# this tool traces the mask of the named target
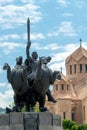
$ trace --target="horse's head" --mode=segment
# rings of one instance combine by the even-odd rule
[[[55,74],[56,79],[61,80],[61,72],[59,71],[54,71],[54,76]]]
[[[7,64],[6,62],[3,66],[3,70],[5,70],[9,68],[8,62]]]
[[[43,56],[39,59],[41,59],[41,64],[43,64],[47,65],[47,63],[49,63],[51,59],[51,57],[49,56],[47,57]]]

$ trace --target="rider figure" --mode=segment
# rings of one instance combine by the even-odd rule
[[[30,44],[27,44],[26,51],[27,58],[28,58],[30,62],[29,65],[31,68],[32,69],[35,69],[36,70],[38,64],[38,60],[36,59],[38,59],[38,55],[36,51],[32,52],[31,56],[33,57],[30,57],[30,51],[29,53],[30,48]],[[52,97],[51,92],[49,88],[47,92],[46,93],[46,94],[48,98],[48,101],[51,101],[55,103],[56,102],[57,102],[53,96]],[[30,74],[28,78],[29,80],[33,80],[34,76],[33,78],[34,75]],[[49,57],[47,57],[46,61],[47,59],[46,64],[47,65],[48,61],[49,63],[51,59],[50,55]],[[42,62],[43,66],[45,63],[46,62]],[[33,71],[35,70],[31,70]],[[41,57],[41,59],[42,59],[42,58]]]

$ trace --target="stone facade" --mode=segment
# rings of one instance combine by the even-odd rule
[[[55,103],[54,103],[46,101],[46,105],[50,110],[53,113],[61,115],[62,119],[70,119],[74,121],[78,124],[80,124],[87,123],[87,50],[86,50],[81,46],[69,56],[67,57],[65,61],[66,71],[66,77],[63,73],[62,76],[62,81],[56,80],[53,86],[52,94],[56,99],[59,102]]]

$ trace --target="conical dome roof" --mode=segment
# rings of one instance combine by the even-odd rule
[[[76,59],[74,60],[79,61],[83,56],[87,57],[87,50],[86,50],[81,46],[76,50],[72,53],[72,54],[67,57],[65,63],[67,64],[71,58]]]

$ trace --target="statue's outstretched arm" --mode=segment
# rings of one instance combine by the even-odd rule
[[[27,43],[26,50],[26,56],[28,60],[30,56],[30,45],[32,44]]]

